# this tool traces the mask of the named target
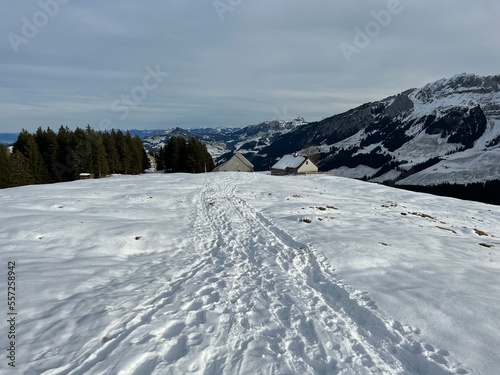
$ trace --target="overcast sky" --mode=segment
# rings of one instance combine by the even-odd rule
[[[243,126],[277,118],[290,119],[300,115],[311,121],[334,115],[369,101],[378,100],[413,87],[464,72],[482,75],[500,74],[500,2],[496,0],[361,0],[153,0],[149,1],[43,0],[38,1],[10,1],[3,4],[0,19],[0,132],[19,132],[23,127],[33,132],[38,126],[57,128],[62,124],[73,128],[89,124],[97,129],[153,129],[174,127]]]

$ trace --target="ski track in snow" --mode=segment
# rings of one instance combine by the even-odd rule
[[[372,374],[468,374],[467,370],[451,358],[448,352],[419,341],[418,330],[384,316],[366,294],[351,295],[336,276],[324,256],[306,243],[301,243],[253,208],[236,193],[238,185],[258,178],[258,175],[244,174],[237,177],[220,175],[207,177],[202,191],[191,199],[196,207],[191,234],[185,238],[184,245],[195,250],[193,262],[171,279],[166,281],[154,295],[146,295],[139,305],[124,310],[123,316],[115,318],[103,334],[77,350],[64,366],[44,369],[44,375],[118,374],[122,375],[165,374],[184,374],[187,368],[193,374]],[[162,263],[153,263],[148,269],[142,268],[136,271],[161,276]],[[127,279],[115,284],[115,293],[127,288]]]

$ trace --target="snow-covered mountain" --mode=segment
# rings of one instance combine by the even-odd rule
[[[154,130],[130,130],[141,137],[147,150],[156,151],[173,136],[194,137],[205,143],[216,163],[224,162],[236,151],[241,152],[253,163],[257,171],[266,170],[285,154],[303,150],[306,154],[318,153],[320,170],[331,171],[337,175],[400,186],[425,186],[445,184],[456,184],[465,185],[470,183],[500,180],[500,75],[483,77],[471,74],[460,74],[448,79],[442,79],[418,89],[411,89],[379,101],[368,103],[318,122],[308,123],[301,117],[291,121],[274,120],[241,128],[206,128]]]
[[[10,270],[9,285],[17,284],[15,291],[14,324],[2,324],[1,337],[16,334],[5,344],[0,374],[84,375],[124,374],[137,375],[192,374],[246,375],[337,374],[407,375],[498,374],[500,338],[500,207],[420,194],[328,175],[292,178],[253,173],[151,174],[114,177],[0,190],[0,256],[4,261],[4,278]],[[7,279],[0,285],[0,292],[7,297]]]
[[[156,132],[143,138],[143,142],[146,148],[151,151],[155,151],[166,143],[171,137],[180,136],[187,138],[193,137],[201,141],[206,144],[208,150],[214,159],[221,162],[237,151],[244,153],[256,153],[263,148],[270,145],[276,138],[308,123],[300,117],[292,121],[273,120],[254,125],[250,125],[242,128],[220,127],[222,128],[197,128],[189,129],[173,128]]]
[[[262,150],[262,156],[273,159],[283,154],[299,150],[305,145],[316,145],[307,152],[320,152],[319,166],[324,170],[333,170],[336,175],[402,185],[433,185],[445,183],[466,184],[500,179],[500,76],[481,77],[468,74],[461,74],[449,79],[444,79],[431,83],[420,89],[411,89],[380,101],[366,104],[352,110],[306,126],[279,138],[269,147]]]

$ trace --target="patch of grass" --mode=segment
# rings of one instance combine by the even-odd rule
[[[297,194],[295,194],[291,197],[298,198],[302,198],[302,196]]]
[[[302,218],[298,221],[306,223],[310,223],[313,221],[309,218]]]
[[[323,207],[319,206],[321,207],[316,207],[317,209],[322,211],[326,211],[326,209],[327,208]]]
[[[449,231],[455,234],[457,234],[457,232],[455,230],[448,228],[437,226],[437,228],[447,231]]]
[[[339,210],[338,209],[338,208],[332,205],[327,205],[326,208],[331,209]]]
[[[474,230],[477,235],[482,236],[490,236],[485,232],[476,228]]]
[[[493,246],[492,244],[486,243],[481,243],[478,245],[488,248],[492,248]]]
[[[386,208],[393,208],[398,206],[398,203],[394,202],[390,202],[389,204],[385,204],[381,205],[381,207]]]
[[[416,216],[417,216],[428,219],[432,220],[436,220],[435,218],[427,214],[422,213],[418,212],[412,212],[409,214]]]

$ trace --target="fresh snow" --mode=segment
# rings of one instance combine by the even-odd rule
[[[496,374],[500,365],[500,207],[408,192],[333,176],[281,177],[260,174],[226,173],[222,174],[152,174],[5,189],[0,191],[1,225],[0,229],[1,253],[5,268],[8,261],[16,261],[17,350],[15,371],[7,367],[5,356],[0,373],[93,375],[208,374]],[[6,324],[0,332],[5,348]],[[2,295],[8,295],[4,281]]]
[[[358,165],[356,168],[342,167],[330,171],[331,174],[339,177],[343,177],[357,179],[361,179],[365,177],[370,177],[374,175],[378,172],[380,168],[373,168],[363,165]]]
[[[393,181],[400,177],[401,174],[402,173],[396,170],[390,170],[390,171],[378,177],[370,179],[370,182],[382,183],[386,181]]]

